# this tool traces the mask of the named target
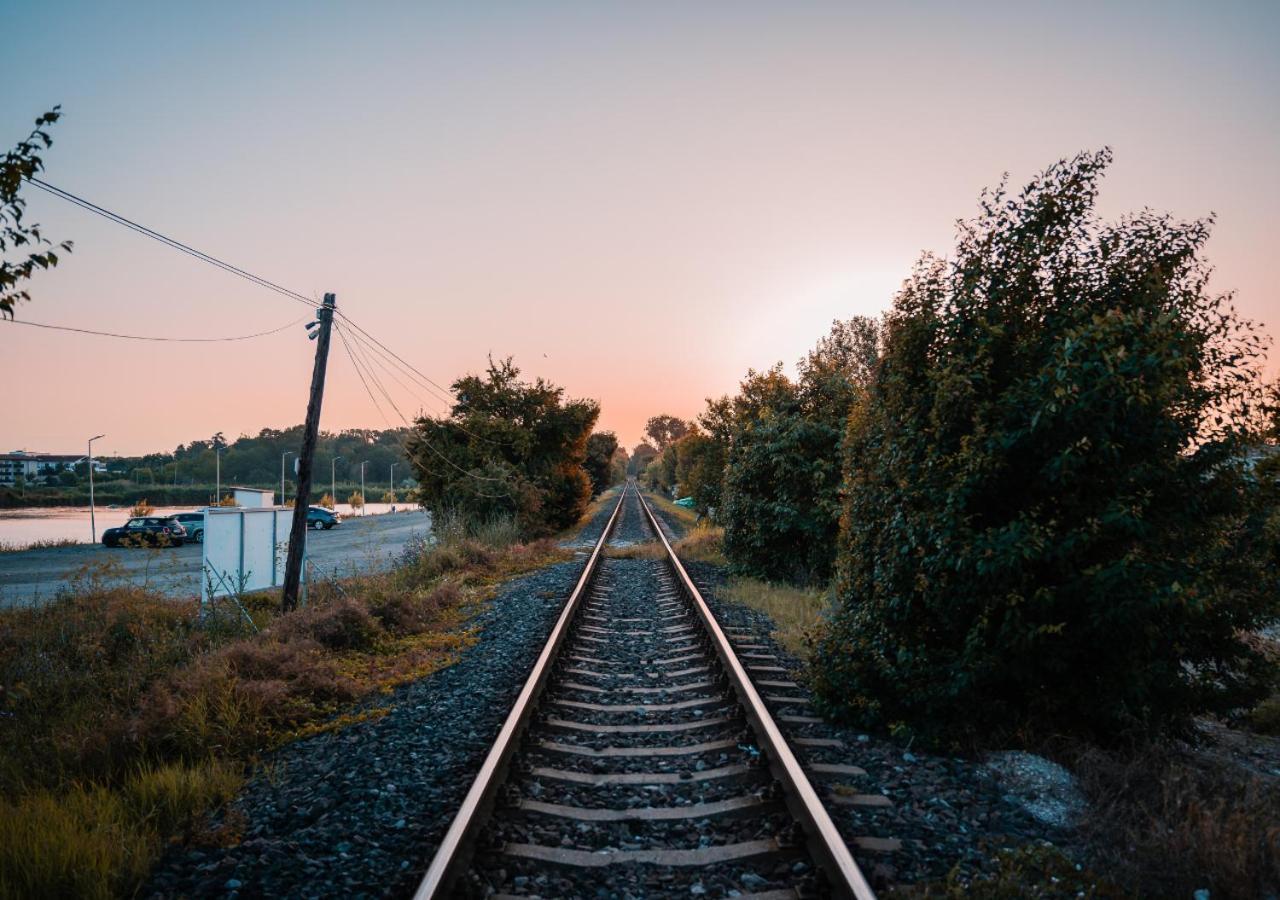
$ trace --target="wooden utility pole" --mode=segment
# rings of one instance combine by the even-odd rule
[[[298,607],[299,590],[307,536],[309,500],[312,477],[312,467],[318,433],[332,323],[336,301],[335,294],[327,293],[317,313],[318,335],[313,374],[302,445],[298,458],[297,484],[284,577],[284,583],[281,607],[284,612]]]

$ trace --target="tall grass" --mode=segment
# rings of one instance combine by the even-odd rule
[[[82,542],[73,539],[61,538],[59,539],[42,539],[27,543],[5,542],[0,540],[0,553],[13,553],[31,550],[50,549],[64,547],[80,546]]]
[[[110,586],[112,572],[87,568],[70,591],[44,607],[0,611],[0,832],[0,896],[120,896],[134,893],[166,839],[200,832],[206,811],[232,795],[248,765],[281,742],[377,714],[347,715],[353,703],[446,666],[475,639],[466,619],[503,578],[570,555],[550,542],[519,544],[504,523],[493,523],[419,548],[390,573],[310,584],[308,608],[278,616],[273,594],[244,598],[252,627],[235,610],[174,601],[135,587]]]
[[[776,641],[794,655],[807,661],[810,653],[808,638],[822,621],[822,616],[830,601],[825,590],[800,588],[748,578],[734,578],[722,595],[730,601],[742,604],[768,615],[775,625],[772,635]]]

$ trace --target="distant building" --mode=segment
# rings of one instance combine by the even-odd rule
[[[85,461],[86,456],[82,454],[63,454],[35,453],[20,450],[0,455],[0,485],[15,486],[19,478],[28,483],[42,482],[45,478],[63,471],[73,470],[76,465]],[[95,457],[94,464],[95,473],[106,471],[106,464]]]
[[[236,506],[246,508],[271,508],[274,503],[274,491],[233,486],[232,490]]]

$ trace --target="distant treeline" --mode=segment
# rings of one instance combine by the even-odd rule
[[[95,499],[101,503],[131,503],[142,495],[158,506],[211,502],[218,473],[219,450],[221,458],[221,484],[224,491],[233,484],[279,490],[282,454],[298,452],[302,441],[302,425],[284,429],[263,429],[255,436],[243,435],[230,442],[220,432],[207,439],[181,444],[171,452],[101,458],[108,471],[95,474]],[[368,495],[374,499],[391,487],[392,465],[397,489],[415,484],[403,443],[409,433],[408,428],[385,430],[357,429],[320,433],[314,467],[314,486],[317,497],[329,488],[331,475],[336,476],[341,497],[360,485],[362,462]],[[10,488],[0,488],[0,508],[31,506],[83,505],[88,503],[87,467],[82,462],[73,472],[51,473],[49,477]],[[289,455],[284,466],[290,494],[294,480],[294,456]]]

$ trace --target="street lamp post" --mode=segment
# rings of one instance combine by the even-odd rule
[[[281,498],[280,505],[286,505],[285,486],[285,466],[286,458],[291,455],[296,455],[296,451],[286,451],[282,453],[281,472]]]
[[[215,490],[214,505],[221,505],[220,478],[220,462],[221,446],[215,446],[216,462],[216,485]]]
[[[89,478],[90,507],[91,515],[91,542],[96,544],[96,526],[94,492],[94,477],[92,449],[92,442],[106,436],[103,434],[89,438],[88,443],[87,466]]]
[[[390,463],[390,491],[394,494],[394,473],[395,463]]]
[[[336,462],[344,458],[340,456],[335,456],[331,461],[331,497],[336,508],[337,503],[336,486]]]
[[[365,515],[367,501],[365,495],[365,467],[368,462],[361,462],[361,516]]]

